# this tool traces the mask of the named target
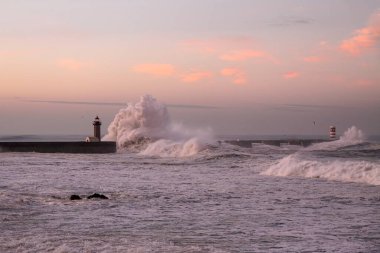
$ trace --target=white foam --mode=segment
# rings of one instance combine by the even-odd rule
[[[344,142],[353,143],[351,142],[358,143],[363,142],[366,138],[364,133],[354,125],[347,130],[345,132],[340,138],[341,141]]]
[[[260,174],[266,175],[288,177],[286,176],[313,178],[322,178],[332,180],[347,182],[365,183],[375,185],[380,185],[380,164],[371,162],[363,161],[326,160],[311,160],[303,158],[297,153],[288,156],[282,159],[276,164]]]
[[[134,104],[130,104],[125,108],[121,109],[116,115],[113,121],[108,128],[108,133],[101,140],[116,141],[119,150],[125,150],[139,152],[143,155],[147,155],[167,157],[175,157],[190,156],[195,154],[204,149],[206,143],[212,141],[212,132],[210,129],[202,130],[192,130],[180,124],[171,122],[169,114],[165,106],[150,95],[146,95],[141,97],[140,101]]]
[[[141,138],[147,138],[158,139],[163,135],[170,122],[169,115],[165,106],[149,95],[146,95],[141,98],[139,102],[135,104],[130,103],[127,107],[122,109],[116,114],[114,119],[108,128],[108,133],[103,138],[103,140],[108,140],[117,141],[118,145],[122,146],[130,141],[135,141]]]
[[[306,150],[335,150],[339,148],[352,145],[356,145],[362,143],[366,140],[365,134],[361,130],[354,126],[353,126],[344,132],[344,133],[338,140],[319,143],[314,144],[311,146],[305,149]]]
[[[380,164],[375,162],[354,160],[339,158],[322,158],[310,155],[312,151],[325,150],[333,152],[338,149],[347,146],[356,145],[366,141],[362,131],[353,126],[354,127],[349,128],[339,140],[330,142],[319,143],[311,146],[311,147],[303,149],[298,152],[285,157],[265,171],[261,173],[262,175],[281,176],[285,177],[290,176],[312,178],[321,178],[339,181],[364,183],[376,185],[380,185]]]
[[[145,155],[159,156],[174,157],[180,157],[191,156],[196,154],[206,146],[197,138],[192,138],[186,141],[179,141],[179,142],[168,140],[162,139],[148,145],[146,149],[140,152],[140,154]]]

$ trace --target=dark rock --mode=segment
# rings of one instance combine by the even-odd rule
[[[87,197],[87,199],[91,199],[95,198],[102,199],[110,199],[108,197],[102,194],[95,193]]]
[[[78,195],[71,195],[70,198],[70,200],[81,200],[82,198]]]

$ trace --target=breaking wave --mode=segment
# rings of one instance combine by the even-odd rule
[[[360,160],[349,157],[345,159],[334,157],[338,152],[348,152],[344,148],[351,146],[360,146],[365,140],[363,132],[355,127],[350,127],[339,140],[335,141],[315,144],[309,148],[305,148],[293,154],[286,156],[277,163],[269,167],[270,168],[260,174],[264,175],[289,177],[324,178],[322,179],[350,182],[365,183],[375,185],[380,185],[380,165],[378,162],[369,160]],[[323,153],[323,157],[319,151],[327,151],[330,153]],[[375,157],[378,152],[377,150],[373,150]]]
[[[380,165],[374,162],[362,161],[327,160],[306,159],[297,153],[288,156],[280,160],[280,162],[272,166],[267,170],[262,173],[263,175],[280,176],[286,177],[290,176],[312,178],[319,178],[347,182],[368,183],[366,184],[380,185]]]
[[[334,141],[330,141],[318,143],[314,144],[306,149],[307,150],[335,150],[339,148],[350,146],[357,145],[366,141],[366,137],[362,130],[361,130],[354,126],[352,126],[344,132],[344,133],[338,140]]]
[[[194,130],[187,128],[180,124],[173,123],[170,119],[168,111],[165,105],[159,102],[153,97],[149,95],[143,95],[139,102],[129,104],[118,112],[108,128],[108,133],[101,139],[108,141],[117,141],[118,150],[126,150],[139,153],[143,155],[159,156],[164,157],[182,157],[194,155],[206,148],[208,143],[212,140],[212,132],[210,129],[202,130]]]

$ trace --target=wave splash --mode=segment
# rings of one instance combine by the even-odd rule
[[[354,126],[353,126],[346,130],[342,137],[340,137],[340,141],[342,142],[349,143],[360,143],[365,141],[366,139],[365,135],[362,130],[361,130]]]
[[[180,124],[173,123],[170,119],[168,111],[165,105],[159,102],[153,97],[149,95],[145,95],[140,98],[140,101],[135,104],[131,103],[117,113],[108,128],[108,133],[101,139],[107,141],[117,141],[118,150],[126,150],[134,152],[138,152],[143,155],[167,157],[182,157],[194,155],[206,148],[208,142],[212,141],[212,132],[210,129],[202,130],[195,130],[189,129]]]
[[[325,143],[319,143],[295,153],[287,156],[261,173],[263,175],[290,177],[323,178],[323,179],[347,182],[365,183],[375,185],[380,185],[380,164],[373,161],[366,161],[362,160],[333,158],[326,156],[324,157],[318,156],[318,151],[327,151],[333,155],[344,147],[354,146],[365,142],[365,137],[362,131],[353,126],[347,130],[339,140]],[[314,154],[316,150],[317,155]]]
[[[334,141],[330,141],[313,144],[313,145],[305,149],[306,150],[335,150],[344,147],[355,145],[362,143],[366,141],[366,137],[362,130],[359,129],[355,126],[351,126],[353,127],[348,128],[344,133],[338,140]]]

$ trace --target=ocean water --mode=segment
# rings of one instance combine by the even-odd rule
[[[105,139],[118,141],[118,152],[114,154],[52,154],[30,153],[0,153],[0,252],[276,252],[380,252],[380,141],[366,138],[360,130],[354,127],[350,128],[336,141],[320,143],[306,148],[286,145],[279,147],[255,144],[250,148],[243,148],[225,143],[210,135],[210,130],[191,130],[171,122],[164,107],[151,97],[144,97],[140,102],[121,110],[109,127]],[[15,141],[41,139],[35,136],[7,136],[0,140]],[[108,196],[108,200],[86,199],[92,193],[100,193]],[[70,200],[72,194],[80,195],[83,199],[74,201]],[[67,136],[62,140],[71,140],[74,136]]]
[[[380,252],[380,143],[374,142],[344,143],[337,141],[304,148],[287,146],[277,147],[256,144],[251,148],[243,148],[223,143],[208,146],[194,155],[183,157],[160,157],[122,150],[115,154],[90,155],[72,154],[0,153],[0,252]],[[84,197],[96,192],[109,196],[108,200],[69,200],[70,195],[77,194]]]

